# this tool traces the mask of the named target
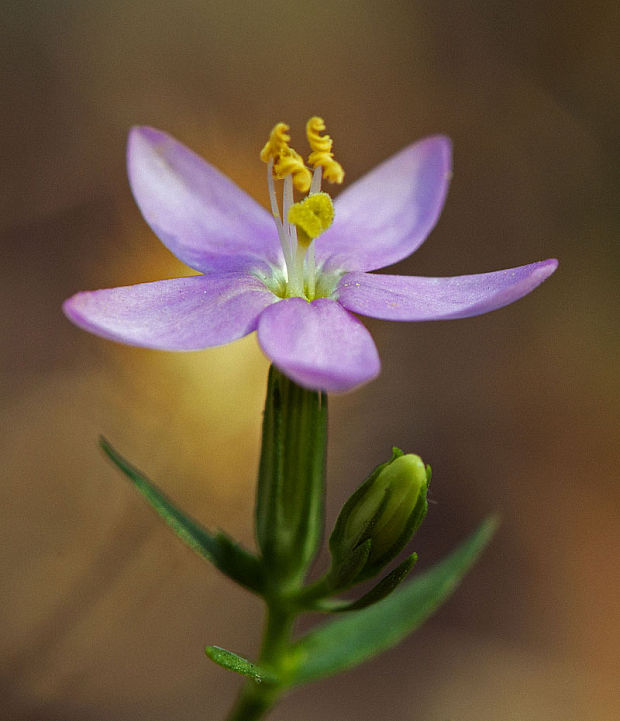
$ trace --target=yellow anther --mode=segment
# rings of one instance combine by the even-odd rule
[[[298,242],[307,247],[313,239],[317,237],[331,226],[334,216],[334,208],[330,197],[325,193],[319,192],[311,195],[302,201],[294,204],[289,208],[287,221],[297,227]]]
[[[317,116],[314,116],[307,121],[306,130],[308,141],[313,152],[309,155],[308,162],[315,169],[320,166],[323,168],[323,176],[328,182],[341,184],[344,177],[344,171],[341,165],[333,159],[333,154],[331,150],[333,142],[329,135],[320,136],[320,133],[324,131],[326,127],[323,119]]]
[[[308,141],[313,152],[331,152],[333,141],[329,135],[321,136],[320,133],[327,129],[323,119],[317,116],[313,116],[308,121],[306,125],[306,132]]]
[[[288,134],[289,126],[282,122],[274,126],[267,142],[260,153],[261,160],[266,163],[271,159],[277,160],[278,156],[289,151],[288,144],[291,138]]]
[[[277,178],[282,179],[289,175],[292,175],[294,187],[300,192],[305,193],[309,190],[312,179],[312,173],[305,165],[303,159],[295,150],[287,147],[286,151],[278,156],[275,163],[274,171]]]
[[[340,164],[334,160],[331,153],[326,153],[314,152],[309,157],[308,162],[315,168],[319,166],[323,166],[323,176],[328,182],[340,184],[343,180],[344,176],[344,170]]]
[[[292,175],[293,183],[296,189],[304,193],[309,190],[312,178],[311,171],[306,167],[302,158],[297,152],[288,145],[290,138],[288,134],[289,126],[284,123],[277,123],[271,131],[269,139],[261,151],[260,158],[265,162],[274,161],[273,172],[278,179],[284,179],[287,175]]]

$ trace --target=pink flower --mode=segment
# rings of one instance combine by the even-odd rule
[[[158,237],[180,259],[202,275],[78,293],[64,303],[65,314],[79,326],[98,335],[127,344],[174,351],[195,350],[228,343],[256,330],[261,348],[276,366],[301,386],[333,392],[345,392],[376,377],[380,369],[379,355],[368,331],[353,313],[390,320],[413,321],[465,318],[497,309],[526,295],[555,271],[558,261],[551,259],[498,272],[452,277],[424,277],[375,274],[368,272],[396,263],[416,250],[434,227],[443,206],[451,174],[451,145],[445,136],[431,136],[405,148],[346,189],[334,202],[334,223],[310,244],[310,249],[293,284],[297,231],[288,221],[286,180],[282,221],[264,209],[212,166],[167,134],[149,127],[136,127],[129,133],[128,170],[132,191],[144,217]],[[288,209],[292,201],[292,186],[288,186]]]

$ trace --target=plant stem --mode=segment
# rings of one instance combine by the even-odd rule
[[[261,456],[259,467],[256,507],[257,541],[261,554],[265,583],[264,595],[267,606],[266,625],[258,664],[279,679],[276,683],[247,681],[227,721],[256,721],[264,717],[287,687],[287,674],[294,620],[300,609],[299,604],[291,600],[299,597],[309,567],[322,540],[324,480],[327,422],[327,395],[300,387],[272,366],[269,373],[264,415]]]
[[[295,614],[287,610],[278,603],[268,603],[266,624],[259,662],[262,666],[277,673],[281,673],[289,646],[291,633]],[[257,721],[262,718],[276,702],[283,691],[283,686],[278,684],[260,683],[251,680],[246,682],[236,703],[226,721]]]

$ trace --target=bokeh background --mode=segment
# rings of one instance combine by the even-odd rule
[[[252,546],[252,509],[266,363],[252,336],[227,347],[181,355],[122,347],[78,331],[60,315],[61,300],[79,290],[173,277],[189,272],[154,237],[132,201],[124,169],[125,136],[132,123],[162,127],[193,147],[265,204],[264,168],[256,156],[274,122],[285,119],[299,139],[307,116],[324,115],[349,182],[415,138],[442,131],[454,139],[454,178],[442,219],[423,248],[393,271],[424,276],[484,272],[556,256],[561,269],[526,300],[489,315],[455,322],[408,324],[367,321],[383,357],[383,375],[356,393],[331,399],[327,523],[370,468],[388,457],[392,443],[419,453],[433,466],[433,506],[415,545],[424,568],[447,552],[489,512],[499,511],[504,521],[496,540],[455,596],[425,627],[396,649],[346,675],[297,692],[272,713],[274,721],[332,719],[415,721],[612,721],[618,718],[618,433],[618,126],[618,3],[416,1],[262,2],[210,0],[15,1],[2,3],[0,200],[2,329],[1,542],[0,718],[9,721],[205,720],[223,718],[240,682],[204,658],[203,645],[214,642],[252,657],[258,646],[262,610],[258,601],[230,583],[177,542],[102,455],[95,444],[100,432],[211,528],[221,526]]]

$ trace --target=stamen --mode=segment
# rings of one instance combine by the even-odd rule
[[[291,295],[303,295],[303,255],[300,270],[299,257],[299,248],[297,238],[297,229],[287,221],[290,208],[294,205],[293,185],[294,181],[293,176],[289,175],[284,178],[283,197],[283,205],[284,233],[286,236],[286,244],[288,248],[287,262],[288,270],[289,291]]]
[[[287,151],[290,138],[288,134],[289,126],[282,122],[275,125],[270,134],[270,137],[260,153],[261,160],[266,163],[271,159],[276,160],[280,154]]]
[[[289,175],[284,179],[283,196],[283,219],[285,222],[286,231],[288,240],[287,240],[289,247],[289,257],[293,258],[297,240],[294,231],[287,219],[290,207],[294,204],[293,185],[293,178]]]
[[[307,295],[310,299],[314,297],[316,289],[316,270],[314,241],[312,241],[306,253],[305,263],[306,267],[307,291]]]
[[[312,176],[310,170],[306,167],[302,158],[297,152],[288,145],[290,138],[288,134],[289,126],[284,123],[278,123],[271,131],[269,139],[261,151],[260,156],[263,161],[267,163],[272,159],[277,179],[284,179],[287,175],[292,175],[295,188],[305,194],[310,188]]]
[[[306,254],[306,247],[299,243],[298,242],[296,249],[294,261],[294,272],[297,285],[290,287],[290,294],[303,297],[304,293],[304,262]]]
[[[332,183],[342,183],[344,176],[344,171],[341,165],[333,159],[333,154],[331,150],[333,142],[329,135],[322,136],[319,134],[326,129],[323,119],[317,116],[314,116],[307,121],[306,130],[308,141],[313,152],[309,155],[308,162],[314,168],[321,167],[325,168],[323,174],[326,180]]]
[[[315,169],[313,173],[312,181],[309,193],[311,195],[320,192],[321,187],[322,175],[322,166],[318,165]]]
[[[313,116],[308,121],[306,125],[306,132],[308,141],[313,152],[331,152],[333,142],[330,136],[328,135],[321,136],[320,133],[326,130],[326,126],[324,120],[317,116]]]
[[[289,126],[284,123],[276,124],[260,154],[261,159],[267,163],[268,189],[272,215],[275,222],[286,266],[285,294],[289,297],[305,297],[311,301],[317,291],[316,264],[313,240],[333,224],[334,210],[331,198],[320,190],[323,176],[331,182],[342,182],[344,170],[333,158],[331,137],[320,134],[326,129],[323,120],[315,116],[308,121],[306,128],[307,135],[312,151],[309,161],[314,166],[314,173],[306,166],[301,156],[290,145]],[[274,182],[275,178],[283,180],[282,216],[276,195]],[[298,203],[294,203],[294,189],[310,195]]]
[[[268,191],[272,214],[278,226],[282,225],[277,199],[275,192],[275,186],[273,176],[273,165],[274,163],[273,158],[269,158],[267,165],[267,175]]]
[[[290,267],[292,254],[290,241],[286,230],[281,219],[277,199],[275,192],[275,188],[273,176],[273,158],[269,158],[267,165],[267,177],[268,189],[272,213],[276,226],[287,270]],[[287,222],[286,227],[289,227]]]
[[[292,174],[294,187],[302,193],[307,193],[311,185],[312,175],[310,170],[306,167],[302,158],[296,151],[291,148],[287,148],[286,152],[280,154],[276,162],[275,167],[276,177],[282,179]]]

